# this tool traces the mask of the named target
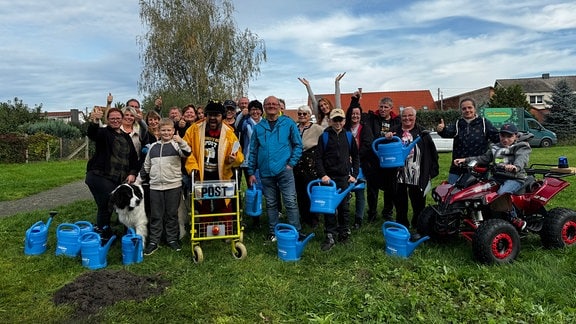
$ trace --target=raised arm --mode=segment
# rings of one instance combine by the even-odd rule
[[[340,94],[340,81],[344,76],[346,73],[345,71],[344,73],[338,74],[335,79],[335,108],[342,108]]]
[[[318,104],[310,85],[309,81],[307,79],[303,78],[298,78],[299,81],[303,84],[304,84],[307,90],[309,99],[310,99],[311,103],[312,112],[317,118],[318,116]]]

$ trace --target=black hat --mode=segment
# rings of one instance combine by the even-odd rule
[[[512,124],[504,124],[501,128],[499,132],[502,133],[515,134],[518,132],[516,126]]]
[[[224,108],[226,109],[231,108],[236,109],[237,106],[236,103],[232,100],[229,99],[224,101]]]
[[[209,101],[205,108],[205,114],[215,113],[218,114],[224,115],[225,111],[224,107],[220,102],[214,101]]]
[[[249,102],[248,107],[249,111],[252,108],[256,108],[263,112],[263,106],[261,102],[257,100],[253,100]]]

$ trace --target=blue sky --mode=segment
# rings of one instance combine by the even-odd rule
[[[523,1],[519,2],[450,0],[414,1],[351,0],[302,0],[280,1],[235,0],[236,23],[240,29],[248,28],[265,41],[269,60],[261,66],[261,76],[251,82],[248,95],[252,100],[274,95],[285,98],[290,109],[306,101],[306,92],[298,77],[307,77],[316,93],[333,93],[334,78],[338,73],[347,72],[341,83],[342,92],[351,92],[361,86],[364,92],[410,90],[430,90],[436,100],[439,88],[444,97],[492,85],[496,79],[537,77],[544,73],[555,75],[576,75],[576,4],[572,1]],[[144,31],[139,15],[138,0],[105,0],[80,2],[69,0],[37,1],[0,1],[0,102],[18,97],[31,107],[42,104],[45,111],[59,111],[105,104],[106,95],[111,91],[115,102],[144,97],[136,88],[141,69],[137,39]]]

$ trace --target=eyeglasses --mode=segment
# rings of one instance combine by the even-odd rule
[[[309,114],[306,112],[298,112],[297,115],[300,116],[306,116]]]

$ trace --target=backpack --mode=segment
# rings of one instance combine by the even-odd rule
[[[328,132],[323,132],[322,135],[323,145],[323,149],[325,150],[327,146],[328,138]],[[351,132],[350,131],[346,131],[349,147],[349,151],[351,151],[353,137]]]

